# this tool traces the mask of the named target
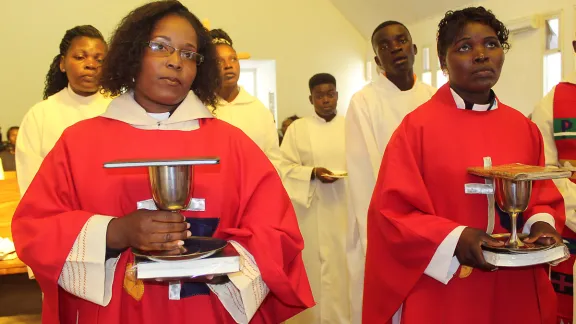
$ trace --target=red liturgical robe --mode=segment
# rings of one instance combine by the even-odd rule
[[[214,227],[213,236],[238,243],[252,255],[269,292],[252,318],[251,323],[278,323],[314,305],[302,260],[303,241],[291,203],[273,166],[259,148],[242,132],[229,124],[215,119],[201,119],[198,129],[190,131],[140,129],[118,120],[98,117],[80,123],[67,129],[46,159],[16,211],[13,223],[13,234],[19,257],[32,268],[45,295],[43,307],[43,323],[143,323],[235,323],[217,296],[205,287],[193,287],[192,291],[178,300],[170,300],[167,283],[145,282],[140,300],[137,293],[128,294],[131,284],[125,277],[127,265],[135,259],[129,250],[121,254],[116,264],[109,304],[104,307],[80,297],[90,293],[91,282],[86,282],[86,268],[91,260],[83,260],[83,252],[76,254],[81,260],[67,270],[67,278],[59,278],[76,239],[87,239],[82,233],[93,215],[121,217],[135,211],[138,203],[152,198],[146,169],[103,169],[103,163],[119,159],[150,158],[173,158],[199,156],[219,156],[221,165],[195,167],[193,197],[205,200],[205,210],[184,212],[185,217],[198,221],[210,219]],[[59,285],[59,279],[68,282],[68,286]],[[91,248],[80,246],[80,250]]]
[[[483,157],[491,157],[493,165],[512,163],[543,165],[544,156],[541,136],[536,126],[519,112],[501,103],[494,110],[482,111],[459,109],[447,84],[436,93],[432,99],[407,116],[394,134],[386,149],[368,215],[368,245],[366,267],[363,318],[364,323],[390,323],[395,312],[402,306],[401,322],[407,324],[473,324],[500,323],[547,324],[556,322],[556,298],[548,276],[549,265],[519,268],[501,268],[493,273],[475,269],[468,277],[462,278],[456,275],[445,285],[424,273],[440,244],[457,226],[468,226],[486,231],[488,222],[488,207],[486,195],[465,194],[466,183],[484,183],[483,179],[466,173],[467,167],[483,165]],[[524,221],[537,214],[548,214],[554,216],[556,229],[561,233],[564,223],[564,208],[562,198],[551,181],[535,181],[528,210],[524,214]],[[497,215],[494,233],[506,233]]]

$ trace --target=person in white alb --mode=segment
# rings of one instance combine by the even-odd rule
[[[111,100],[99,93],[100,87],[101,64],[106,55],[108,48],[103,36],[94,26],[84,25],[67,30],[61,41],[59,53],[54,57],[46,77],[43,101],[36,104],[26,113],[21,124],[15,152],[15,158],[18,184],[21,196],[23,196],[38,170],[43,160],[53,147],[65,129],[79,121],[97,116],[103,113]],[[28,268],[30,278],[34,277],[30,269]]]
[[[224,31],[220,29],[212,29],[210,33],[216,46],[220,71],[220,87],[217,92],[219,99],[218,104],[212,108],[212,112],[215,117],[239,128],[254,141],[267,156],[279,172],[280,156],[279,142],[277,130],[273,115],[258,99],[250,94],[242,87],[237,84],[240,76],[240,65],[237,53],[233,46],[233,42],[229,35]]]
[[[107,45],[101,33],[95,28],[89,25],[75,27],[67,31],[61,41],[59,53],[54,58],[46,77],[46,83],[42,101],[33,106],[26,114],[21,124],[16,149],[16,164],[19,188],[23,196],[39,168],[44,158],[50,151],[65,129],[79,121],[97,116],[103,113],[111,100],[99,93],[100,87],[101,64],[107,54]]]
[[[317,305],[286,322],[290,324],[310,324],[319,323],[344,324],[350,323],[350,304],[348,296],[348,281],[345,245],[346,241],[347,211],[346,180],[340,178],[346,175],[346,167],[344,130],[344,117],[336,115],[338,96],[335,77],[326,73],[321,73],[313,76],[309,81],[310,95],[309,99],[315,110],[315,115],[301,118],[293,122],[287,130],[281,148],[284,160],[287,165],[284,185],[292,201],[305,244],[303,259]]]
[[[384,151],[390,138],[404,116],[431,98],[436,90],[432,87],[416,80],[413,70],[414,58],[417,53],[417,49],[407,28],[398,21],[386,21],[378,26],[373,32],[371,40],[377,66],[385,72],[378,75],[375,80],[363,88],[352,97],[346,117],[346,153],[349,177],[349,223],[347,247],[349,269],[351,277],[351,292],[353,323],[361,323],[364,269],[367,241],[367,214],[370,201]]]

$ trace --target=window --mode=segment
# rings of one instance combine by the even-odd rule
[[[543,83],[544,88],[543,89],[544,94],[546,94],[557,84],[561,81],[562,75],[562,56],[559,44],[560,21],[558,17],[554,17],[546,20],[545,29],[546,27],[545,34],[546,50],[544,55],[543,64],[543,74],[544,78]]]
[[[444,75],[444,71],[443,73],[439,60],[438,62],[438,69],[436,72],[436,88],[439,88],[449,81],[448,80],[447,76]]]
[[[242,86],[246,92],[247,92],[253,96],[257,96],[256,89],[256,69],[241,69],[239,81],[238,79],[238,85]]]
[[[430,50],[427,46],[423,49],[423,53],[422,58],[423,58],[422,65],[422,82],[423,82],[429,85],[432,85],[432,73],[430,70]]]

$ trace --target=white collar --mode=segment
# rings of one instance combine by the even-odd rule
[[[496,110],[498,107],[498,101],[493,91],[491,89],[491,95],[492,93],[494,99],[492,103],[482,105],[478,104],[466,103],[450,86],[450,90],[456,104],[457,108],[467,110],[479,111],[483,111]]]
[[[327,121],[323,118],[319,116],[318,115],[314,110],[314,114],[312,116],[313,119],[321,123],[325,124],[333,122],[338,116],[338,114],[336,114],[336,115],[332,120],[328,121]]]
[[[84,105],[88,105],[100,98],[103,97],[100,93],[99,91],[92,95],[88,96],[83,96],[79,95],[73,91],[69,83],[68,86],[62,90],[67,96],[75,104]]]
[[[127,123],[134,126],[151,126],[161,124],[166,125],[173,124],[205,118],[214,118],[209,110],[191,90],[188,95],[177,108],[170,117],[165,120],[159,120],[149,115],[134,99],[133,92],[125,93],[118,97],[112,100],[107,110],[101,117],[117,120]]]
[[[230,102],[229,102],[218,96],[218,101],[217,106],[231,106],[241,104],[248,104],[253,102],[257,99],[256,98],[249,94],[243,87],[239,86],[238,85],[239,92],[235,99]]]
[[[411,89],[409,89],[405,91],[400,90],[393,82],[388,79],[384,73],[378,73],[377,77],[373,83],[378,86],[385,88],[387,91],[401,93],[411,93],[411,91],[416,89],[419,85],[419,82],[415,74],[414,77],[414,83]]]

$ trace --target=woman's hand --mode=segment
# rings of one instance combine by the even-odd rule
[[[522,241],[525,243],[536,243],[547,246],[562,242],[562,239],[560,235],[553,226],[546,222],[538,221],[531,225],[530,231],[530,235]]]
[[[458,259],[461,265],[464,265],[484,270],[491,271],[497,269],[494,265],[487,263],[484,258],[481,247],[484,242],[489,246],[496,247],[500,247],[504,245],[504,243],[490,236],[483,231],[474,228],[466,227],[463,231],[460,237],[455,250],[455,255]]]
[[[186,221],[184,216],[178,213],[165,211],[137,210],[123,217],[114,219],[108,224],[107,238],[107,247],[113,249],[125,249],[129,247],[135,248],[144,251],[162,251],[169,255],[179,254],[183,252],[184,239],[191,237],[191,232],[187,229],[191,226]]]

